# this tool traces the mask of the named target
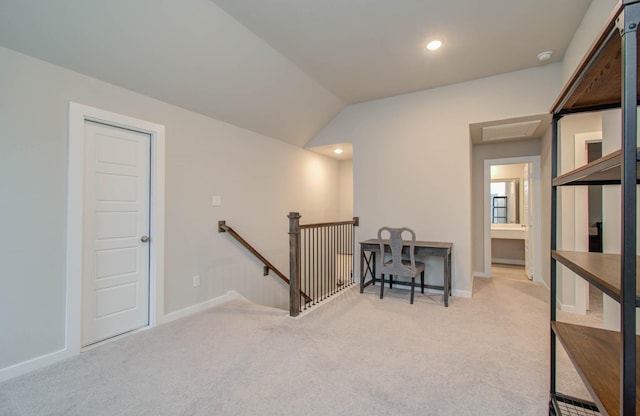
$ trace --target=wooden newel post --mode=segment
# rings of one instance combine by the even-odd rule
[[[300,297],[301,284],[300,261],[300,231],[299,222],[301,215],[297,212],[291,212],[288,216],[290,223],[289,231],[290,239],[290,316],[295,317],[299,315],[300,309]]]

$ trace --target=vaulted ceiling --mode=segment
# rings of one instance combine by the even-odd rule
[[[135,0],[54,0],[0,0],[0,45],[78,72],[301,147],[323,126],[348,104],[451,84],[540,65],[535,55],[548,49],[554,52],[549,62],[560,61],[591,0],[393,0]],[[445,45],[437,52],[427,53],[423,47],[430,38],[442,39]]]
[[[212,0],[228,13],[271,45],[345,102],[354,103],[465,81],[540,65],[536,55],[544,51],[554,51],[548,63],[560,61],[591,0],[458,0],[454,1],[432,0],[274,0]],[[426,52],[425,47],[430,39],[441,39],[445,45],[436,52]]]

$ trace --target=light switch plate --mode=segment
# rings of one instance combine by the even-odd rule
[[[213,195],[212,198],[211,205],[214,206],[221,206],[221,196],[217,195]]]

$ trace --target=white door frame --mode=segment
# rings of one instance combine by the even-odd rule
[[[589,221],[588,198],[588,187],[572,187],[574,220],[572,250],[587,252],[589,251]],[[574,293],[575,295],[573,304],[560,303],[561,310],[584,315],[586,314],[589,307],[589,283],[574,273],[564,269],[561,274],[562,278],[567,278],[572,277],[574,280]],[[574,136],[574,163],[573,167],[577,168],[588,163],[587,150],[587,143],[596,142],[602,142],[602,131],[593,131],[595,132],[576,133]],[[570,300],[565,298],[561,300],[567,302]],[[562,244],[568,244],[564,239]]]
[[[164,126],[76,103],[70,101],[69,108],[68,179],[67,234],[66,349],[68,355],[77,355],[81,348],[82,290],[82,276],[84,176],[84,126],[86,119],[127,129],[148,133],[151,137],[150,234],[149,326],[152,327],[160,323],[164,314],[164,203],[165,149]]]
[[[484,251],[484,276],[491,276],[491,236],[490,197],[491,165],[497,165],[531,163],[532,167],[532,176],[535,180],[529,185],[533,195],[532,207],[534,222],[532,231],[533,241],[528,242],[533,245],[534,256],[533,273],[533,282],[542,283],[541,247],[542,239],[541,232],[542,228],[541,224],[542,216],[541,191],[541,160],[540,156],[525,156],[523,157],[518,157],[495,159],[485,159],[484,164]]]

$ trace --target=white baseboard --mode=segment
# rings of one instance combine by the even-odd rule
[[[472,292],[467,290],[452,290],[452,296],[459,297],[467,298],[471,298],[472,296]]]
[[[490,273],[476,271],[476,272],[473,273],[474,278],[475,277],[486,278],[491,278],[491,274]]]
[[[472,296],[471,291],[463,290],[459,290],[451,289],[451,296],[460,297],[471,298]],[[442,294],[443,290],[441,289],[425,288],[425,293],[438,294]],[[396,282],[395,279],[393,289],[405,290],[410,291],[410,286],[400,284],[395,287]],[[417,285],[415,290],[419,290],[419,285]],[[386,283],[388,288],[388,280]]]
[[[507,259],[497,258],[492,258],[492,263],[504,264],[515,265],[520,265],[524,266],[526,261],[522,260]]]
[[[74,352],[67,348],[50,353],[0,369],[0,382],[8,380],[48,366],[69,358],[79,355],[79,352]],[[156,325],[161,325],[193,314],[234,299],[246,299],[241,295],[234,291],[229,291],[227,294],[208,300],[202,303],[185,308],[165,315]]]
[[[20,376],[56,363],[72,357],[75,355],[66,348],[60,350],[37,357],[0,369],[0,382],[8,380],[12,378]]]
[[[234,299],[246,299],[237,292],[232,290],[221,296],[214,298],[208,300],[199,304],[193,305],[183,309],[166,314],[159,323],[161,325],[182,318],[189,316]]]
[[[577,309],[576,305],[560,304],[560,309],[561,311],[575,314],[584,315],[586,314],[586,312],[580,311]]]

